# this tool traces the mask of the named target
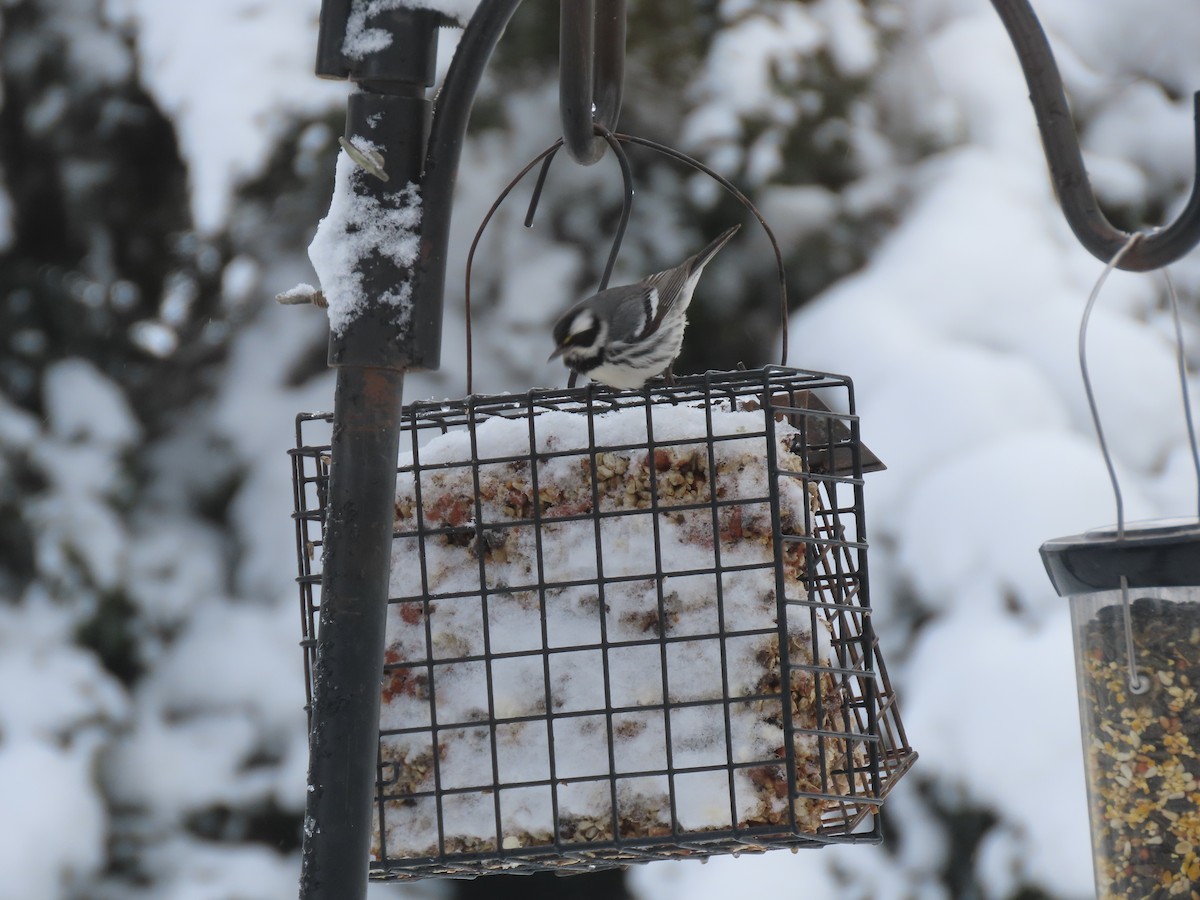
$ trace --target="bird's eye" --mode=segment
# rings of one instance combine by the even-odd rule
[[[563,346],[575,346],[588,347],[594,342],[600,329],[594,324],[585,330],[571,333],[566,336],[563,341]]]

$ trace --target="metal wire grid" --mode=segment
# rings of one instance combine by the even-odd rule
[[[870,620],[861,474],[873,459],[860,441],[850,382],[841,377],[773,367],[752,372],[710,373],[636,391],[615,393],[593,385],[584,388],[406,406],[402,436],[412,459],[398,471],[411,476],[417,492],[416,527],[395,534],[420,541],[421,594],[391,598],[395,611],[426,624],[425,652],[417,659],[389,654],[383,690],[418,693],[429,702],[422,722],[381,731],[375,878],[470,877],[489,872],[579,871],[653,860],[880,840],[878,808],[895,781],[914,763]],[[524,465],[539,499],[538,468],[554,453],[482,457],[474,434],[479,424],[496,417],[527,422],[530,448],[535,447],[538,416],[564,410],[588,415],[589,446],[583,455],[594,473],[608,453],[642,453],[651,472],[648,508],[605,510],[597,477],[591,477],[591,505],[575,514],[551,516],[538,499],[504,522],[486,521],[480,496],[480,463]],[[659,513],[707,509],[716,535],[724,512],[757,504],[770,505],[778,619],[768,627],[741,627],[725,618],[724,575],[751,567],[722,562],[722,540],[713,540],[713,565],[668,573],[670,577],[713,576],[716,628],[672,634],[659,527]],[[658,452],[696,443],[696,439],[654,442],[652,409],[663,405],[702,406],[708,411],[707,471],[716,482],[718,444],[748,435],[713,435],[711,409],[723,400],[731,407],[768,407],[761,439],[770,476],[768,496],[723,498],[712,482],[706,498],[680,504],[659,495]],[[329,464],[327,415],[300,415],[293,461],[302,620],[309,696],[319,607],[319,556]],[[645,639],[610,634],[604,594],[647,575],[604,575],[601,520],[649,514],[654,536],[653,605]],[[502,778],[496,738],[501,728],[544,727],[552,749],[555,730],[568,731],[572,722],[601,721],[609,765],[604,773],[560,773],[551,749],[545,777],[515,781]],[[542,529],[568,522],[595,523],[596,578],[555,583],[543,574]],[[487,604],[521,591],[537,594],[541,627],[540,647],[496,653],[489,645]],[[548,632],[547,594],[588,584],[598,591],[598,637],[594,641],[557,645]],[[721,689],[716,698],[672,700],[671,646],[710,641],[719,650]],[[438,594],[427,587],[424,542],[438,540],[475,543],[479,590]],[[507,661],[531,658],[542,664],[545,709],[535,715],[497,716],[494,699],[498,669]],[[699,708],[723,720],[725,759],[716,764],[690,765],[675,762],[670,729],[678,717]],[[435,654],[429,625],[434,602],[482,603],[483,646],[447,656]],[[666,764],[619,772],[613,734],[623,716],[661,713]],[[625,707],[613,702],[612,677],[618,653],[641,649],[657,654],[662,702]],[[487,549],[518,528],[533,528],[538,570],[528,585],[488,585]],[[469,665],[484,669],[487,718],[440,722],[436,688],[441,677]],[[602,668],[604,700],[592,709],[555,710],[552,698],[560,660],[594,658]],[[733,751],[734,713],[749,704],[772,710],[784,732],[778,757],[745,759]],[[425,520],[420,494],[422,480],[468,466],[474,494],[448,525]],[[449,738],[484,733],[492,777],[487,784],[447,785],[442,757]],[[729,649],[744,639],[773,643],[777,657],[765,660],[771,673],[752,693],[730,690]],[[728,794],[728,826],[688,830],[679,824],[678,798],[697,787]],[[433,804],[436,809],[433,848],[410,857],[387,857],[389,828]],[[637,445],[597,446],[593,416],[620,409],[644,411],[648,441]],[[550,818],[542,834],[505,835],[504,815],[510,797],[532,792],[549,798]],[[421,449],[431,435],[467,431],[473,458],[464,462],[422,464]],[[820,499],[788,533],[781,524],[779,479],[797,479]],[[574,818],[561,812],[564,793],[580,783],[606,786],[609,802],[602,816]],[[738,799],[747,779],[766,794],[788,798],[782,815],[739,821]],[[464,811],[489,808],[495,827],[490,837],[463,841],[446,826],[460,800]],[[666,809],[630,817],[627,784],[663,784]],[[796,428],[786,460],[776,459],[775,422]],[[803,557],[803,581],[788,580],[781,559]],[[815,773],[796,759],[797,743],[814,749]],[[807,620],[810,647],[800,646],[789,625]],[[821,653],[818,616],[828,623],[832,652]],[[423,755],[388,749],[390,740],[428,747]],[[323,439],[305,440],[315,428]]]

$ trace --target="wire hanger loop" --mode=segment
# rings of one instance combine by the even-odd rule
[[[781,335],[781,365],[786,365],[789,351],[788,336],[788,308],[786,276],[782,252],[774,233],[757,207],[730,181],[704,164],[682,152],[645,138],[627,134],[610,132],[602,125],[595,123],[592,127],[599,141],[612,148],[620,166],[624,190],[621,214],[598,290],[606,289],[625,234],[631,212],[634,190],[631,169],[621,144],[633,144],[655,151],[706,175],[716,181],[755,217],[767,237],[775,254],[779,291],[779,304]],[[466,362],[468,396],[474,391],[471,285],[474,257],[482,236],[501,204],[534,167],[541,166],[524,223],[527,227],[531,227],[550,167],[559,149],[565,146],[565,140],[560,138],[536,156],[506,185],[486,213],[470,244],[465,268]]]

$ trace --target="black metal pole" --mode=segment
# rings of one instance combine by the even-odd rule
[[[396,469],[404,372],[410,368],[437,367],[439,349],[419,323],[441,318],[440,294],[426,314],[398,321],[394,309],[376,301],[330,341],[329,362],[337,368],[320,614],[314,670],[309,782],[305,814],[300,892],[301,900],[361,900],[366,896],[378,754],[378,729]],[[385,205],[398,205],[405,185],[421,180],[430,111],[425,89],[433,80],[438,18],[427,11],[392,10],[368,23],[391,34],[391,46],[378,53],[358,56],[345,42],[347,2],[332,0],[322,11],[317,72],[332,77],[352,76],[363,90],[349,98],[345,136],[365,138],[381,150],[388,182],[370,176],[353,179],[354,190]],[[414,274],[374,254],[357,262],[366,296],[373,299],[412,279]]]
[[[300,896],[304,900],[360,900],[365,897],[371,842],[371,815],[376,783],[381,680],[383,665],[389,549],[391,542],[403,373],[385,368],[345,366],[338,369],[321,599],[310,744],[309,785],[305,815]]]

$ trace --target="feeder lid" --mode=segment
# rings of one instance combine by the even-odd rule
[[[1165,519],[1127,524],[1120,538],[1116,526],[1093,529],[1083,534],[1050,540],[1041,546],[1040,552],[1052,583],[1060,597],[1120,588],[1123,575],[1131,588],[1200,586],[1200,522],[1189,519]]]

